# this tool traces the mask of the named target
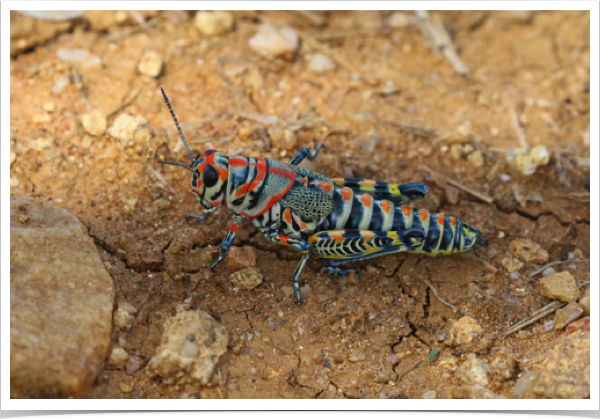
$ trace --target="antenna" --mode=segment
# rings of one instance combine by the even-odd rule
[[[190,149],[182,131],[179,125],[178,121],[172,108],[168,98],[163,88],[160,87],[164,100],[167,105],[170,112],[172,118],[176,126],[180,136],[191,158],[193,165],[195,162],[195,160]],[[177,163],[162,162],[166,164],[179,165],[184,167],[188,167],[191,171],[192,170],[189,166]]]

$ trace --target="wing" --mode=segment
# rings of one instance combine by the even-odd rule
[[[302,220],[309,221],[317,221],[331,214],[334,208],[334,202],[332,197],[327,193],[319,189],[310,188],[303,186],[298,186],[297,182],[280,201],[284,205],[292,210],[296,215],[300,216]]]
[[[395,184],[368,179],[356,178],[336,178],[332,179],[336,186],[340,188],[345,187],[352,189],[354,192],[368,194],[372,196],[377,200],[388,200],[396,204],[402,202],[421,199],[429,192],[428,188],[424,183],[401,184]]]

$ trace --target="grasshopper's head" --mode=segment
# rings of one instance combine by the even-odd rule
[[[212,150],[208,150],[205,154],[200,156],[196,160],[193,156],[180,127],[167,97],[163,89],[161,89],[162,94],[177,128],[181,138],[191,158],[191,165],[175,162],[170,162],[159,160],[160,163],[185,167],[192,172],[192,179],[191,181],[192,191],[195,197],[201,204],[206,209],[205,214],[219,208],[224,201],[227,187],[227,183],[229,172],[229,158],[225,154]]]

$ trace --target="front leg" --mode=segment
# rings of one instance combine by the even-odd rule
[[[219,206],[217,207],[212,208],[208,209],[205,209],[202,217],[197,216],[192,214],[186,216],[186,221],[190,219],[192,219],[198,222],[198,223],[202,223],[208,220],[212,212],[216,211],[221,207]]]
[[[305,147],[301,149],[290,159],[289,164],[296,165],[303,161],[307,156],[310,161],[315,159],[320,149],[325,147],[321,142],[311,153],[310,149]]]
[[[222,243],[219,256],[217,260],[210,266],[210,270],[214,272],[214,269],[225,257],[235,237],[239,227],[242,217],[238,215],[234,215],[233,219],[233,223],[226,237]]]

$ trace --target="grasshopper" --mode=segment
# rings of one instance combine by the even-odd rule
[[[191,158],[191,165],[160,160],[162,164],[182,166],[192,172],[191,186],[193,194],[204,208],[203,216],[187,216],[202,223],[225,203],[233,216],[233,223],[221,246],[218,258],[210,267],[211,271],[225,258],[239,228],[242,217],[249,217],[258,230],[272,242],[291,247],[303,254],[292,276],[293,287],[298,305],[302,302],[299,283],[300,275],[311,255],[321,258],[325,269],[334,274],[344,275],[355,270],[339,268],[347,262],[363,260],[397,252],[422,253],[431,256],[464,252],[487,246],[488,242],[477,229],[454,217],[441,214],[432,214],[427,210],[408,207],[405,202],[423,198],[429,191],[424,183],[396,184],[361,178],[329,178],[319,173],[297,166],[306,158],[314,160],[324,145],[320,143],[313,151],[303,147],[286,163],[267,158],[239,156],[228,156],[215,150],[208,150],[198,158],[194,158],[165,92],[160,89],[182,140]]]

